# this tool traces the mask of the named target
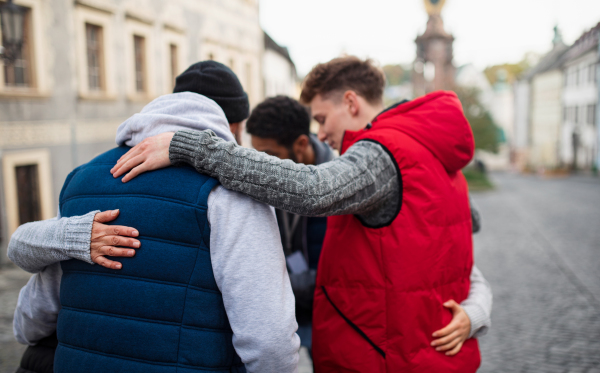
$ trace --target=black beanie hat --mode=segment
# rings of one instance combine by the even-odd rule
[[[215,101],[223,110],[229,123],[240,122],[249,117],[249,102],[248,97],[234,72],[226,66],[216,61],[209,60],[196,63],[192,65],[185,71],[176,78],[176,83],[173,93],[184,92],[188,91],[203,95]]]

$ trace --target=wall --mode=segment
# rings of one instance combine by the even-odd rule
[[[89,161],[96,155],[113,147],[116,129],[123,120],[142,109],[144,105],[158,96],[172,91],[169,44],[175,43],[177,47],[177,72],[182,72],[191,64],[209,57],[231,66],[237,74],[249,95],[251,105],[257,105],[263,98],[262,59],[263,49],[263,34],[258,21],[258,0],[172,0],[166,1],[134,0],[14,0],[18,4],[30,7],[33,13],[32,33],[36,87],[12,89],[3,86],[4,76],[0,76],[0,183],[0,265],[6,262],[6,246],[14,228],[14,211],[10,210],[9,191],[5,184],[11,177],[12,169],[4,170],[3,164],[10,164],[19,155],[29,153],[46,159],[49,166],[49,176],[42,179],[44,191],[52,191],[44,203],[53,207],[45,210],[43,218],[54,217],[62,184],[69,172],[78,165]],[[105,88],[101,93],[88,90],[85,22],[101,26],[103,30]],[[146,61],[147,91],[141,94],[135,90],[133,48],[133,34],[146,36]]]
[[[559,134],[562,118],[562,98],[563,76],[561,70],[551,70],[532,77],[531,87],[531,110],[529,134],[530,134],[530,149],[528,162],[531,167],[536,168],[555,168],[559,166],[558,149]]]

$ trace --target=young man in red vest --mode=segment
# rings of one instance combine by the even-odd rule
[[[474,148],[473,136],[456,95],[451,92],[436,92],[383,110],[382,98],[385,81],[381,71],[370,63],[353,57],[343,57],[316,66],[305,79],[301,100],[310,105],[313,117],[320,123],[319,137],[341,152],[341,157],[320,166],[300,165],[222,141],[209,132],[182,131],[149,139],[123,156],[111,171],[116,178],[131,170],[124,178],[123,183],[143,172],[179,163],[187,163],[216,178],[227,188],[236,190],[281,209],[304,215],[330,216],[318,272],[313,319],[313,354],[317,372],[475,372],[480,364],[479,348],[471,330],[465,333],[464,328],[438,330],[450,322],[453,313],[472,306],[464,303],[470,292],[470,277],[474,273],[472,251],[472,226],[466,181],[460,171],[472,159]]]

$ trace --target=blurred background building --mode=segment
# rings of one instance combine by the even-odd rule
[[[194,62],[211,59],[224,63],[235,71],[249,96],[251,106],[257,105],[266,95],[293,94],[297,91],[295,67],[287,51],[263,32],[259,24],[258,0],[171,0],[167,1],[131,0],[14,0],[24,18],[16,26],[22,34],[22,41],[14,51],[14,59],[0,61],[0,265],[6,261],[6,246],[11,234],[19,225],[31,221],[55,217],[57,212],[58,194],[67,175],[74,168],[113,146],[118,125],[156,97],[172,92],[176,76]],[[10,44],[10,35],[2,34],[2,45]],[[0,1],[0,7],[7,5],[6,1]]]
[[[527,169],[546,172],[576,170],[597,172],[600,156],[599,148],[600,124],[598,112],[600,105],[599,99],[600,23],[590,30],[584,33],[570,46],[564,45],[560,32],[556,26],[551,50],[516,82],[514,87],[515,95],[515,166],[521,170]]]

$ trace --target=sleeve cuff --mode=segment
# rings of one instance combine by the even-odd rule
[[[92,228],[95,215],[101,211],[97,210],[84,215],[72,217],[68,219],[66,230],[66,235],[67,255],[71,258],[80,260],[90,264],[94,264],[91,257],[90,249]]]
[[[486,334],[490,326],[490,321],[488,317],[484,311],[479,305],[473,304],[467,304],[465,305],[461,305],[467,314],[470,320],[471,324],[471,328],[469,338],[477,338]]]
[[[195,131],[177,131],[171,141],[169,149],[169,158],[172,165],[185,164],[193,165],[196,150],[204,134],[203,132]]]

